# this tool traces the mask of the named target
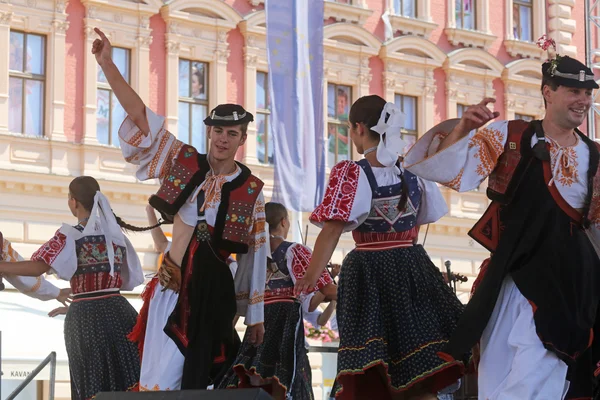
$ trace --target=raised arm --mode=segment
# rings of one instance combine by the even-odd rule
[[[295,288],[295,294],[298,295],[309,290],[315,286],[319,277],[325,268],[332,256],[334,252],[340,237],[344,230],[346,222],[342,221],[333,221],[324,222],[323,227],[317,238],[310,263],[306,272],[303,278],[296,281]]]
[[[497,117],[498,113],[488,109],[487,105],[496,101],[491,98],[486,98],[478,104],[468,107],[461,119],[451,119],[438,124],[423,135],[411,148],[404,158],[403,165],[409,171],[427,181],[436,182],[460,192],[468,191],[477,188],[491,173],[495,168],[500,156],[504,151],[508,133],[508,121],[495,121],[484,127],[486,123]]]
[[[468,135],[472,131],[480,128],[493,119],[499,117],[499,112],[493,112],[486,106],[490,103],[494,103],[497,101],[493,98],[484,98],[480,103],[469,107],[465,111],[459,123],[440,143],[436,152],[440,152],[454,144]]]
[[[125,80],[112,60],[112,47],[109,40],[100,29],[94,27],[94,31],[98,34],[100,38],[95,40],[92,47],[92,51],[107,80],[119,102],[131,119],[143,133],[148,134],[150,130],[146,114],[146,106],[139,96]]]
[[[151,233],[156,251],[163,253],[165,252],[167,248],[169,243],[167,238],[163,231],[160,227],[156,227],[150,231]],[[153,226],[159,224],[153,207],[147,204],[146,209],[147,216],[150,226]]]

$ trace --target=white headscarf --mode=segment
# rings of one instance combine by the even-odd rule
[[[378,124],[370,128],[380,135],[380,141],[377,148],[376,159],[383,165],[387,167],[395,166],[407,143],[401,138],[401,130],[404,124],[405,116],[403,112],[393,103],[389,102],[384,105]],[[385,139],[382,137],[385,133]]]
[[[97,191],[94,198],[94,204],[88,221],[82,233],[84,235],[90,235],[99,234],[104,235],[106,241],[106,245],[110,267],[110,275],[114,277],[114,264],[115,256],[113,243],[117,245],[123,245],[125,242],[125,237],[118,223],[107,198],[99,191]]]

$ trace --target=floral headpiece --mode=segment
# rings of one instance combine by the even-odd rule
[[[556,51],[556,42],[551,38],[544,34],[537,40],[536,44],[543,50],[547,52],[548,56],[547,63],[551,63],[548,69],[548,73],[551,77],[555,75],[558,65],[562,58]]]

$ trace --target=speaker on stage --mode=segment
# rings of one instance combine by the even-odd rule
[[[272,397],[263,390],[259,388],[253,389],[241,389],[219,390],[197,390],[175,391],[143,392],[101,392],[94,399],[99,400],[189,400],[273,400]]]

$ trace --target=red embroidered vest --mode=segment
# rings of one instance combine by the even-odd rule
[[[213,242],[221,249],[234,253],[246,253],[253,238],[250,232],[250,227],[253,222],[253,214],[255,203],[264,184],[261,180],[254,176],[244,164],[237,163],[242,171],[239,176],[223,185],[221,193],[221,202],[219,206],[212,236]],[[176,159],[164,179],[158,193],[150,197],[150,204],[159,211],[165,220],[172,222],[174,217],[193,192],[204,180],[210,168],[206,155],[198,153],[194,147],[185,144],[180,151]]]
[[[530,129],[535,129],[531,123],[521,120],[513,120],[508,123],[507,140],[505,144],[504,152],[500,155],[496,167],[489,176],[487,194],[492,202],[484,214],[469,232],[470,236],[491,252],[495,252],[502,230],[502,222],[500,218],[500,212],[503,206],[509,203],[518,187],[521,179],[512,179],[521,175],[518,170],[527,166],[521,162],[522,156],[521,150],[522,146],[531,146],[529,135],[523,135]],[[588,218],[592,222],[600,222],[600,166],[597,162],[597,153],[594,158],[590,153],[590,168],[594,168],[588,174],[588,186],[593,193],[588,196],[591,200],[583,212],[584,220]],[[580,136],[590,147],[591,154],[594,147],[590,146],[593,142],[596,149],[600,151],[600,144],[592,141],[585,136],[581,132],[577,131]],[[522,143],[525,137],[528,143]]]

